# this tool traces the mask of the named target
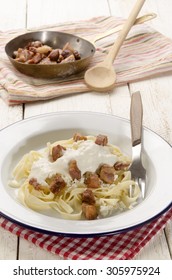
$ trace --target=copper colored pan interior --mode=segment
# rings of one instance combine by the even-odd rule
[[[5,45],[5,50],[8,57],[11,62],[17,70],[27,75],[32,76],[38,78],[50,78],[63,77],[78,73],[84,70],[88,65],[91,59],[95,52],[95,48],[93,44],[86,40],[77,36],[65,33],[52,31],[39,31],[37,32],[30,32],[19,36],[13,39]],[[34,41],[38,40],[45,44],[51,46],[53,49],[58,48],[62,48],[68,41],[73,48],[79,52],[81,56],[81,60],[76,60],[75,62],[71,62],[55,64],[45,64],[47,65],[39,64],[26,64],[19,62],[12,58],[13,52],[17,50],[18,48],[22,48],[26,46],[28,42]]]

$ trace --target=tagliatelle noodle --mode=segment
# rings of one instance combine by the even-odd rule
[[[87,136],[87,141],[81,140],[76,142],[71,138],[67,140],[60,140],[52,144],[48,143],[45,149],[37,151],[30,151],[27,155],[26,153],[13,170],[12,179],[9,184],[10,186],[18,188],[18,197],[22,204],[36,211],[42,211],[51,210],[57,212],[57,216],[66,219],[83,219],[82,210],[82,194],[87,188],[84,182],[84,177],[83,173],[80,180],[73,180],[66,171],[61,175],[66,182],[66,186],[63,191],[56,195],[51,191],[45,178],[51,178],[54,174],[54,169],[58,164],[58,158],[56,163],[50,161],[53,147],[59,144],[65,148],[64,154],[69,154],[74,152],[78,158],[78,162],[85,163],[81,161],[90,162],[90,169],[93,158],[87,159],[86,156],[80,161],[81,155],[78,153],[82,153],[88,146],[88,153],[86,150],[85,155],[91,153],[95,154],[94,144],[100,151],[102,150],[106,157],[112,160],[114,155],[115,160],[126,163],[130,161],[129,156],[124,155],[117,146],[111,144],[107,144],[107,147],[97,147],[94,136]],[[100,187],[91,189],[95,197],[96,202],[96,206],[98,210],[98,218],[105,217],[116,213],[117,212],[132,208],[135,205],[140,194],[140,190],[138,186],[131,178],[130,171],[126,170],[127,171],[117,170],[112,184],[108,184],[100,180],[101,182]],[[37,190],[29,183],[29,179],[32,178],[32,173],[35,174],[40,173],[36,179],[40,180],[39,175],[43,173],[44,177],[41,182],[43,182],[41,189]],[[131,198],[129,195],[129,189],[132,184],[134,192]],[[61,161],[64,160],[64,168],[65,166],[65,160],[69,158],[65,155],[61,157]],[[34,167],[39,168],[40,163],[40,172],[34,172]],[[50,173],[45,174],[45,170]],[[99,158],[100,154],[96,156]],[[86,168],[88,169],[89,164]]]

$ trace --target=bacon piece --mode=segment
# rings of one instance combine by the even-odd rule
[[[114,167],[112,167],[108,165],[104,164],[105,165],[100,166],[99,170],[97,171],[99,175],[101,180],[106,183],[111,184],[114,182],[114,177],[115,171]]]
[[[92,191],[92,190],[87,188],[82,194],[82,202],[84,202],[88,204],[95,204],[95,197]]]
[[[67,149],[66,148],[60,145],[56,145],[58,146],[54,146],[52,149],[52,155],[53,161],[55,161],[62,156],[63,156],[63,151]]]
[[[49,57],[51,61],[57,61],[59,57],[59,49],[55,49],[51,51],[48,57]]]
[[[88,188],[99,188],[100,186],[100,181],[98,176],[96,173],[88,172],[87,172],[84,174],[85,178],[84,183],[86,184]]]
[[[15,51],[16,60],[19,62],[25,62],[32,58],[34,55],[34,53],[33,52],[26,49],[21,49],[20,47],[16,53]]]
[[[97,211],[95,203],[96,203],[94,194],[93,194],[92,190],[87,188],[82,194],[82,211],[85,217],[89,220],[96,219],[97,215]]]
[[[78,167],[77,164],[76,160],[71,160],[69,163],[69,173],[73,180],[76,179],[78,180],[81,179],[81,172]]]
[[[35,55],[37,51],[37,48],[35,47],[29,47],[28,50],[34,53]]]
[[[97,218],[97,214],[98,216],[97,210],[95,205],[91,205],[86,203],[82,203],[82,211],[84,215],[87,220],[93,220]]]
[[[72,53],[69,49],[65,49],[63,50],[62,50],[61,54],[63,57],[65,59],[73,54]]]
[[[130,164],[129,162],[117,162],[114,164],[114,168],[117,172],[118,171],[122,170],[123,171],[127,170]]]
[[[99,134],[96,138],[95,142],[97,145],[106,146],[108,142],[108,140],[107,136],[103,135],[101,135]]]
[[[79,55],[78,51],[74,50],[73,54],[74,54],[76,60],[80,60],[81,58],[80,53]]]
[[[61,63],[64,58],[63,57],[60,52],[59,57],[57,61],[57,63]],[[60,51],[60,50],[59,49],[59,51]]]
[[[40,53],[36,53],[32,58],[33,59],[28,60],[28,64],[38,64],[44,57],[44,55]]]
[[[65,182],[60,174],[56,174],[56,176],[55,176],[50,184],[50,191],[56,195],[58,195],[66,186],[66,182]]]
[[[52,50],[52,48],[51,47],[46,45],[42,45],[42,46],[37,48],[37,52],[41,54],[45,54],[45,55],[49,54]]]
[[[75,56],[72,54],[68,56],[61,61],[61,63],[74,62],[75,60]],[[63,54],[62,56],[64,57]]]
[[[33,42],[29,42],[26,46],[27,49],[31,47],[37,48],[42,46],[42,43],[39,41],[31,41]]]
[[[81,140],[85,140],[83,141],[87,140],[87,137],[82,135],[79,133],[75,133],[73,136],[73,140],[76,142]]]
[[[42,186],[38,183],[36,178],[32,178],[29,180],[29,184],[33,186],[35,189],[36,190],[41,190],[42,188]]]

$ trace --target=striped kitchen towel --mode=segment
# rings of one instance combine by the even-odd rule
[[[75,238],[59,236],[50,235],[39,232],[33,231],[26,228],[22,227],[3,218],[0,218],[0,226],[5,229],[16,235],[29,241],[45,250],[50,252],[56,254],[65,259],[78,260],[87,260],[91,259],[98,260],[130,260],[134,258],[145,246],[145,245],[165,227],[169,221],[172,221],[172,208],[165,213],[159,217],[152,221],[142,226],[124,233],[119,234],[115,235],[95,237],[89,238]]]
[[[114,63],[114,66],[117,73],[117,86],[142,79],[150,78],[152,76],[159,75],[166,72],[172,71],[172,40],[166,37],[146,24],[133,26],[118,55]],[[5,44],[14,37],[29,31],[30,30],[13,30],[15,31],[4,32],[0,32],[0,96],[11,105],[41,100],[46,100],[69,94],[81,93],[90,91],[84,82],[84,72],[67,78],[51,79],[36,79],[20,73],[12,66],[7,57],[4,50]],[[66,32],[80,36],[93,42],[96,40],[96,36],[105,33],[110,30],[113,30],[113,34],[109,35],[106,37],[95,42],[96,48],[96,52],[89,66],[90,67],[103,60],[109,48],[113,43],[117,36],[120,28],[124,24],[125,20],[111,16],[107,17],[101,16],[103,17],[93,18],[87,21],[69,22],[53,26],[40,27],[39,30],[50,30]]]

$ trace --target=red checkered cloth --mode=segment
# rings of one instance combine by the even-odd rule
[[[159,231],[163,229],[170,220],[172,220],[172,208],[158,218],[153,221],[146,224],[136,229],[129,231],[125,233],[115,235],[98,237],[88,238],[72,238],[68,237],[54,236],[37,232],[32,231],[25,228],[17,225],[3,218],[0,218],[0,225],[5,229],[17,235],[52,253],[57,254],[65,259],[78,260],[86,260],[90,259],[101,260],[130,260],[134,258],[140,251]]]

